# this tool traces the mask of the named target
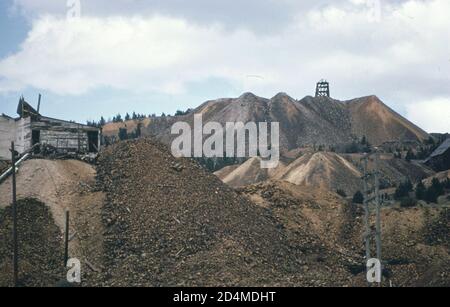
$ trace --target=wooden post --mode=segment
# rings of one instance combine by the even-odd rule
[[[11,142],[11,146],[12,176],[12,200],[13,222],[13,274],[14,286],[17,287],[18,285],[18,246],[17,223],[17,213],[16,178],[16,153],[15,149],[14,142]]]
[[[69,246],[69,221],[70,215],[69,217],[69,212],[67,209],[66,213],[65,230],[65,243],[64,262],[64,267],[66,267],[68,261],[69,255],[68,256],[69,252],[68,248]]]
[[[379,186],[380,185],[379,180],[379,153],[378,150],[375,154],[375,189],[376,211],[376,248],[377,258],[380,262],[382,265],[382,241],[381,234],[382,236],[381,221],[381,204]],[[383,284],[380,282],[379,287]],[[382,267],[382,272],[383,270],[383,265]],[[382,273],[381,276],[383,276]]]

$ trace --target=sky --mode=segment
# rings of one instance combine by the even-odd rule
[[[195,107],[208,100],[226,97],[237,97],[247,91],[269,99],[282,91],[297,99],[314,94],[316,82],[324,78],[330,82],[332,98],[343,100],[375,94],[393,109],[429,132],[450,132],[450,6],[449,0],[303,0],[242,0],[238,2],[223,0],[114,0],[1,0],[0,6],[0,113],[14,115],[20,95],[36,106],[38,94],[42,93],[41,111],[44,115],[82,122],[134,111],[146,114],[172,113]]]

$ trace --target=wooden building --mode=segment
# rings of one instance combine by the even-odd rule
[[[10,154],[9,150],[11,141],[15,142],[16,149],[19,153],[23,153],[37,143],[50,145],[59,152],[90,153],[95,153],[99,151],[100,147],[100,129],[96,127],[92,127],[69,121],[61,120],[48,117],[42,115],[36,110],[28,103],[22,97],[19,102],[17,111],[19,118],[13,118],[3,114],[0,117],[0,159],[10,159]]]

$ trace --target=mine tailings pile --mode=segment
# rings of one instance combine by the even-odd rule
[[[19,222],[18,227],[19,261],[20,261],[18,286],[46,287],[55,286],[65,276],[64,269],[64,251],[61,233],[55,224],[48,208],[42,203],[33,199],[21,199],[17,204]],[[14,287],[12,262],[13,256],[12,227],[13,222],[12,217],[12,207],[9,206],[4,209],[0,209],[0,287]]]
[[[107,199],[102,212],[102,217],[105,228],[104,247],[104,270],[101,285],[114,286],[222,286],[345,285],[352,276],[344,272],[330,281],[327,263],[320,263],[312,276],[308,275],[308,266],[314,265],[305,262],[305,234],[290,233],[273,215],[270,209],[257,206],[225,185],[216,177],[191,160],[174,158],[165,146],[150,139],[122,142],[105,149],[99,158],[97,175],[99,184],[106,193]]]

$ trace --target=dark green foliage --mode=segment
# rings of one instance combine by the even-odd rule
[[[360,192],[362,191],[358,191],[354,194],[352,202],[356,204],[363,204],[364,202],[364,197],[362,193]]]
[[[245,162],[245,158],[232,158],[228,157],[218,158],[207,158],[204,157],[200,158],[196,158],[195,160],[200,164],[211,172],[215,172],[225,167],[238,164]]]
[[[416,198],[419,200],[425,200],[426,198],[426,190],[427,190],[423,182],[419,182],[416,187]]]
[[[450,189],[450,179],[448,178],[447,178],[444,183],[444,188],[446,189]]]
[[[435,138],[429,137],[429,139],[424,141],[425,144],[428,145],[435,145],[436,143],[434,139]]]
[[[411,182],[412,181],[407,180],[399,185],[395,192],[394,197],[397,200],[401,200],[401,199],[409,196],[409,193],[413,191],[413,186]]]
[[[114,116],[112,120],[114,124],[115,123],[123,122],[122,116],[119,114],[118,113],[115,117]]]
[[[430,203],[437,203],[439,196],[444,195],[445,191],[444,190],[444,184],[443,184],[436,178],[434,178],[430,187],[427,189],[425,197],[425,200]]]
[[[119,133],[118,135],[120,140],[123,140],[121,141],[128,139],[128,135],[127,130],[126,128],[121,128],[119,129]]]
[[[175,116],[182,116],[187,115],[193,111],[190,109],[189,109],[185,111],[178,110],[175,114]]]
[[[410,161],[416,159],[416,155],[414,153],[410,148],[407,152],[405,159],[405,160],[409,162]]]
[[[354,139],[351,143],[343,144],[339,145],[334,148],[333,148],[335,152],[352,154],[350,153],[366,153],[371,152],[371,146],[366,137],[364,136],[363,135],[362,139],[358,139],[354,138]]]
[[[410,197],[405,197],[401,199],[400,207],[406,208],[415,207],[417,205],[417,201],[414,198]]]

